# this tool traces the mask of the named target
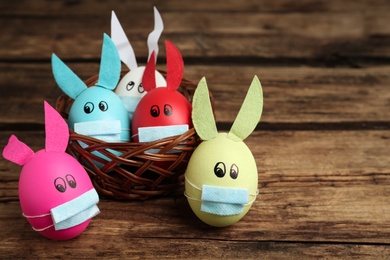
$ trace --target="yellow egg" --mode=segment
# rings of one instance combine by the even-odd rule
[[[247,213],[256,197],[258,182],[258,174],[255,160],[251,152],[244,142],[240,141],[235,141],[228,138],[226,133],[218,133],[216,137],[210,140],[202,142],[194,152],[189,162],[185,175],[186,180],[185,185],[185,192],[190,206],[199,219],[209,225],[217,227],[222,227],[231,225],[237,222]],[[213,188],[231,188],[229,189],[222,189],[222,202],[216,202],[211,204],[211,213],[202,210],[202,205],[207,202],[202,201],[202,194],[209,185]],[[231,213],[230,205],[234,198],[230,198],[233,194],[237,194],[237,189],[239,195],[241,191],[248,190],[247,202],[237,206],[242,209],[240,213],[236,212],[232,215],[225,215]],[[223,209],[226,205],[227,209]]]

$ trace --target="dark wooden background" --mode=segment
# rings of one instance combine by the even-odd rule
[[[0,0],[0,146],[2,150],[12,132],[36,151],[44,147],[44,127],[43,100],[53,105],[61,92],[56,85],[51,72],[50,55],[55,51],[83,80],[98,72],[103,32],[109,33],[111,10],[115,10],[133,45],[140,64],[144,64],[147,56],[146,38],[153,26],[153,4],[160,10],[165,27],[160,43],[159,68],[165,69],[164,38],[171,41],[181,50],[185,64],[185,77],[197,82],[205,75],[215,96],[218,124],[221,130],[228,130],[237,113],[254,74],[259,75],[264,91],[264,110],[262,119],[255,132],[245,141],[253,152],[258,166],[260,194],[248,214],[239,222],[227,228],[211,228],[196,218],[183,195],[166,197],[144,201],[120,201],[102,199],[99,205],[101,212],[82,235],[70,241],[51,241],[35,232],[21,215],[17,187],[20,167],[0,158],[0,257],[5,258],[97,258],[201,258],[301,259],[324,258],[385,259],[390,257],[390,13],[389,0],[355,1],[321,0],[308,1],[276,0],[270,1],[248,0],[232,0],[98,1]]]

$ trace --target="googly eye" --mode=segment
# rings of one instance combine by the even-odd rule
[[[224,163],[223,162],[218,162],[215,166],[214,168],[214,172],[217,177],[220,178],[224,177],[226,172],[226,167]]]
[[[138,87],[138,92],[141,94],[145,92],[144,88],[143,87],[142,83],[140,83]]]
[[[68,174],[65,176],[67,182],[71,188],[75,188],[76,186],[76,181],[74,177],[72,175]]]
[[[173,111],[173,109],[171,105],[167,104],[165,104],[164,107],[164,114],[167,116],[171,116]]]
[[[153,105],[150,110],[150,113],[152,117],[158,117],[160,113],[160,110],[158,106],[157,105]]]
[[[99,104],[99,109],[104,112],[107,111],[108,107],[108,105],[105,101],[101,101]]]
[[[93,103],[89,102],[87,102],[84,106],[84,111],[86,114],[90,114],[94,109],[94,107]]]
[[[55,187],[58,191],[62,193],[66,191],[66,184],[64,179],[60,177],[59,177],[55,179],[54,183]]]
[[[132,89],[133,89],[134,85],[135,87],[135,82],[134,81],[130,81],[126,86],[126,90],[129,91]]]
[[[231,168],[230,169],[230,176],[232,179],[236,179],[237,178],[239,173],[239,169],[237,165],[236,164],[232,164]]]

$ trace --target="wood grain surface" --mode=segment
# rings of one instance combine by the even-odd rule
[[[81,0],[51,1],[38,0],[34,1],[0,1],[0,149],[5,146],[12,133],[36,151],[44,147],[44,127],[43,100],[53,105],[62,93],[55,83],[51,69],[50,56],[55,51],[83,80],[98,73],[103,32],[109,33],[111,10],[115,11],[133,45],[139,63],[144,65],[147,55],[146,39],[153,26],[153,6],[159,8],[165,27],[161,40],[157,67],[165,70],[165,53],[163,40],[170,39],[182,53],[185,64],[184,77],[197,83],[204,75],[215,98],[215,113],[219,130],[229,130],[254,75],[258,75],[262,83],[264,94],[263,116],[255,131],[245,141],[253,153],[258,167],[259,195],[248,214],[236,224],[226,228],[213,228],[201,222],[192,212],[181,189],[171,195],[143,201],[119,201],[102,196],[99,205],[101,213],[93,219],[84,233],[69,241],[51,241],[34,231],[22,215],[18,197],[18,183],[20,167],[0,158],[0,259],[81,258],[156,259],[390,259],[390,251],[390,50],[389,1],[382,0],[368,1],[297,1],[281,0],[269,1],[241,0],[189,1],[174,0],[160,1],[107,1]]]

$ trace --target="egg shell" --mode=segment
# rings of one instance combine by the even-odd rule
[[[81,93],[74,101],[70,109],[68,121],[69,128],[74,129],[74,124],[81,122],[87,122],[101,120],[120,120],[122,129],[121,134],[121,140],[129,140],[130,132],[129,134],[130,122],[127,112],[119,97],[112,91],[99,87],[90,87]],[[88,102],[92,103],[94,108],[91,113],[87,113],[84,111],[84,107]],[[105,112],[99,109],[99,104],[102,101],[107,102],[108,108]]]
[[[45,150],[41,150],[36,153],[32,159],[25,164],[21,171],[19,182],[19,197],[22,210],[26,216],[38,216],[50,213],[50,209],[67,202],[94,188],[87,173],[80,163],[71,156],[63,152],[48,152]],[[81,234],[89,224],[90,219],[78,225],[67,229],[56,231],[53,226],[39,233],[51,239],[58,240],[66,240],[71,239]],[[72,175],[76,182],[76,188],[71,188],[68,184],[65,192],[61,192],[56,189],[55,184],[56,178],[60,177],[66,180],[68,174]],[[38,218],[26,218],[34,228],[41,229],[50,226],[53,222],[50,215],[49,216]]]
[[[244,188],[249,189],[249,194],[256,194],[258,185],[258,173],[256,163],[252,153],[246,145],[242,142],[236,142],[230,139],[226,138],[227,133],[218,133],[216,137],[210,140],[202,142],[195,150],[188,164],[185,175],[186,180],[188,180],[197,187],[201,189],[203,185],[208,185],[229,188]],[[209,225],[217,227],[223,227],[231,225],[235,223],[245,216],[251,207],[251,204],[244,206],[242,213],[237,215],[223,216],[207,213],[201,211],[201,192],[186,182],[185,189],[187,196],[195,199],[188,199],[189,205],[198,218]],[[224,162],[226,166],[227,171],[224,177],[220,178],[214,174],[214,167],[219,162]],[[231,178],[228,171],[233,163],[239,167],[239,173],[236,179]],[[253,200],[253,196],[250,196],[249,201]]]
[[[163,87],[155,88],[148,92],[140,101],[134,113],[134,116],[131,124],[132,128],[133,141],[138,142],[138,128],[142,127],[161,126],[166,126],[186,124],[189,125],[189,129],[193,127],[191,117],[192,105],[182,94],[174,90]],[[172,114],[168,116],[164,114],[164,109],[165,105],[170,105],[172,108]],[[159,109],[159,115],[156,117],[152,116],[151,112],[152,106],[157,106]]]
[[[141,66],[131,70],[122,77],[115,90],[115,93],[119,96],[144,96],[146,93],[146,91],[138,91],[138,86],[142,83],[142,79],[145,68],[145,66]],[[157,71],[155,71],[156,81],[156,85],[159,86],[166,86],[166,81],[164,77]],[[131,90],[127,87],[131,80],[132,81],[134,82],[134,86]]]

